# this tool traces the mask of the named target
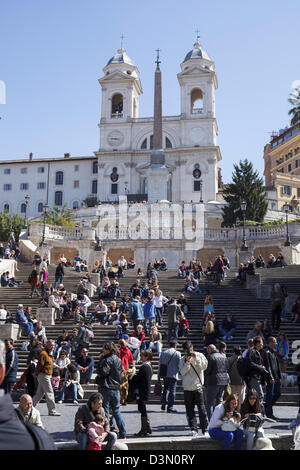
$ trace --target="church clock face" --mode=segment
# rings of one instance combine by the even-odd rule
[[[123,143],[124,139],[124,135],[119,131],[113,131],[108,135],[107,140],[108,144],[113,147],[117,147],[121,145]]]

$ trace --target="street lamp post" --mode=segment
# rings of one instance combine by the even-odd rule
[[[25,198],[25,211],[24,224],[23,228],[26,229],[28,228],[27,223],[27,207],[30,200],[30,196],[28,195],[26,195]]]
[[[248,251],[248,248],[246,244],[246,236],[245,225],[245,221],[246,211],[247,205],[245,201],[242,201],[241,204],[241,208],[243,215],[243,243],[241,249],[241,251]]]
[[[202,194],[203,182],[204,181],[200,180],[200,203],[203,203],[203,196]]]
[[[43,224],[43,229],[42,240],[40,244],[41,248],[43,246],[47,246],[47,244],[45,240],[45,236],[46,222],[46,214],[49,207],[49,205],[48,204],[44,204],[43,209],[44,209]]]
[[[287,203],[285,203],[283,207],[284,210],[286,214],[286,241],[284,245],[285,246],[290,246],[291,244],[289,232],[288,216],[289,208],[289,204]]]

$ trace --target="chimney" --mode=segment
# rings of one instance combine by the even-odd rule
[[[29,160],[32,161],[33,159],[33,155],[32,151],[29,155]]]
[[[64,158],[70,158],[70,153],[64,153]]]

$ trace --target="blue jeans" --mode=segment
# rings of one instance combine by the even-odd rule
[[[31,322],[25,323],[25,322],[23,323],[19,323],[19,324],[22,328],[26,329],[27,335],[29,336],[33,330],[33,324]]]
[[[176,379],[165,377],[163,378],[164,384],[164,388],[162,396],[161,405],[164,406],[167,404],[167,408],[168,410],[172,410],[175,402],[176,389],[177,383]]]
[[[162,349],[162,344],[159,342],[158,342],[155,344],[151,342],[150,341],[148,348],[149,351],[156,350],[160,356]]]
[[[154,317],[148,318],[150,317],[146,318],[145,318],[143,322],[144,329],[145,335],[149,334],[151,333],[151,329],[153,325],[153,322],[155,318]],[[148,324],[149,321],[149,329],[147,325]]]
[[[201,288],[200,290],[199,286],[194,287],[196,288],[190,287],[189,288],[188,286],[187,291],[193,294],[194,293],[202,293]]]
[[[63,282],[63,276],[61,275],[59,276],[55,276],[54,290],[55,289],[56,289],[58,282],[60,283],[58,284],[62,284]]]
[[[281,395],[281,389],[280,391],[281,383],[281,382],[278,378],[273,384],[269,383],[267,383],[266,388],[266,393],[265,412],[267,417],[272,417],[273,415],[273,407],[274,405]]]
[[[230,330],[229,331],[221,328],[220,330],[222,335],[226,337],[227,340],[230,336],[233,336],[234,331],[235,333],[235,328],[233,328]]]
[[[119,390],[111,390],[105,387],[99,386],[99,391],[103,397],[103,406],[108,422],[109,420],[109,409],[111,406],[112,414],[116,421],[119,432],[121,436],[125,436],[126,432],[125,425],[120,412],[120,394]]]
[[[79,433],[74,436],[79,444],[79,450],[86,450],[88,443],[88,435],[85,433]],[[112,450],[113,447],[117,439],[117,435],[113,432],[109,432],[104,442],[108,442],[107,443],[103,450]]]
[[[77,400],[78,386],[78,385],[74,383],[69,386],[73,389],[72,390],[73,400]],[[65,399],[65,393],[67,388],[66,384],[64,384],[61,391],[59,398],[59,400],[64,401]]]
[[[222,445],[221,450],[228,450],[233,440],[234,440],[234,446],[235,450],[241,450],[243,440],[243,436],[244,434],[242,429],[236,429],[238,430],[232,432],[228,431],[224,431],[223,432],[221,428],[212,428],[208,430],[208,431],[211,438],[216,440],[220,440],[222,441]]]
[[[214,410],[215,406],[219,405],[222,401],[223,393],[224,393],[225,385],[217,386],[219,385],[213,386],[215,385],[210,385],[205,388],[206,397],[206,408],[209,421],[210,420]]]
[[[177,340],[178,338],[178,333],[179,325],[176,323],[174,323],[168,326],[168,342],[173,338]]]

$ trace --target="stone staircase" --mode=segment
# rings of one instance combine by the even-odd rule
[[[215,312],[220,326],[227,310],[235,316],[237,323],[237,328],[233,340],[227,342],[227,352],[230,357],[234,344],[246,349],[246,336],[256,320],[271,319],[270,304],[268,300],[257,299],[246,289],[238,285],[234,279],[234,272],[231,272],[220,288],[213,283],[202,279],[200,283],[202,292],[208,287],[214,298]],[[18,303],[23,303],[25,307],[31,304],[34,313],[39,304],[39,299],[29,299],[30,289],[27,279],[31,269],[31,264],[19,263],[20,269],[18,279],[23,280],[23,284],[18,288],[6,288],[0,290],[0,301],[6,304],[9,311],[15,313]],[[188,319],[190,326],[190,333],[189,338],[193,343],[197,351],[204,352],[204,347],[201,328],[201,323],[203,312],[204,294],[199,294],[187,296],[191,309]],[[184,281],[178,278],[176,270],[170,270],[159,273],[159,285],[164,294],[177,299],[183,288]],[[93,327],[95,338],[89,352],[93,355],[96,365],[102,344],[106,341],[114,341],[115,326],[103,326],[96,325]],[[74,326],[73,320],[64,320],[46,328],[47,339],[56,339],[64,328],[70,331]],[[298,389],[289,387],[282,390],[282,396],[276,404],[294,406],[298,405]],[[71,268],[65,268],[64,284],[68,292],[75,292],[81,275]],[[123,294],[128,293],[136,278],[136,271],[129,270],[125,272],[125,277],[120,279],[120,287]],[[21,338],[16,343],[16,347],[19,357],[19,375],[25,370],[28,353],[21,350],[22,342],[27,338]],[[287,334],[291,344],[293,340],[300,338],[300,326],[290,323],[283,323],[284,330]],[[167,347],[167,319],[164,315],[163,325],[160,331],[163,336],[164,349]],[[154,353],[152,364],[154,369],[153,386],[156,379],[158,364],[158,355]],[[183,389],[180,381],[177,390],[177,398],[176,403],[183,404]],[[93,391],[97,390],[97,385],[93,384],[84,385],[86,399]],[[54,280],[55,266],[49,266],[49,283]],[[294,374],[294,367],[290,360],[287,373]],[[159,399],[152,393],[150,403],[159,403]],[[182,352],[182,344],[187,338],[180,338],[178,350]],[[280,269],[280,273],[285,272],[288,280],[288,268]],[[98,299],[95,295],[92,299],[95,305]],[[275,268],[264,271],[271,271],[275,275]],[[294,273],[294,269],[290,275],[291,280]]]

